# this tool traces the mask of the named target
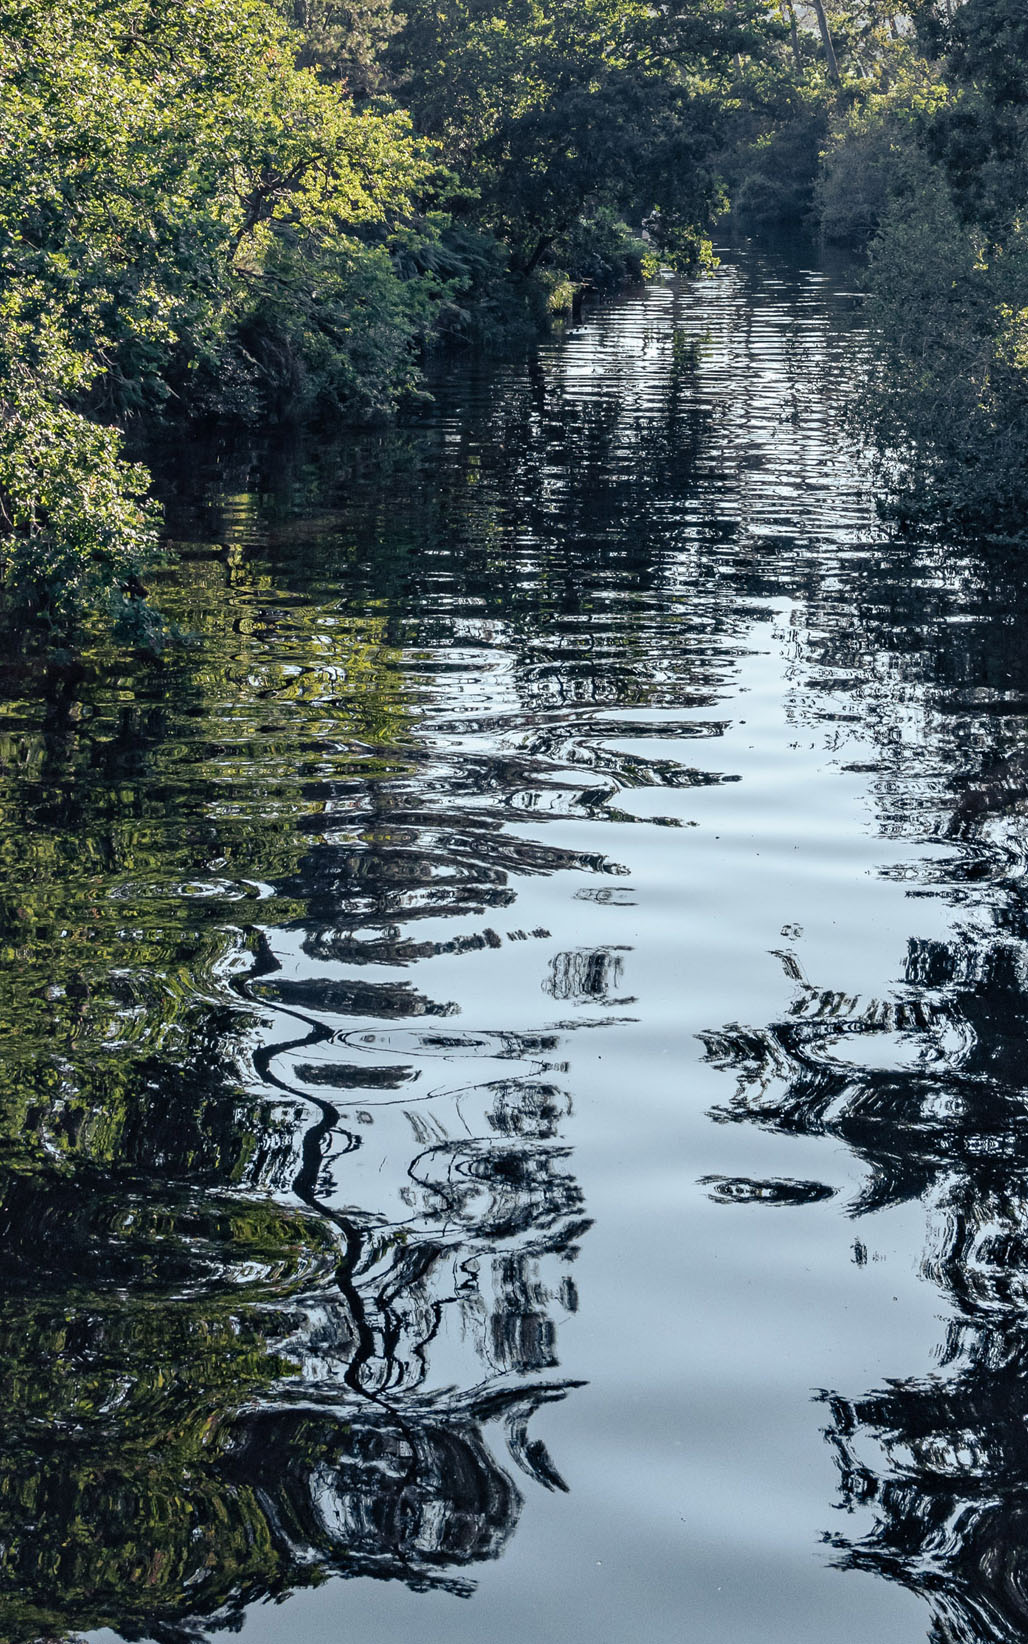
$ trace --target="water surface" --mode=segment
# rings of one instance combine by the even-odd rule
[[[698,281],[657,284],[605,306],[525,361],[448,364],[432,407],[407,427],[306,450],[192,452],[168,469],[169,515],[183,563],[154,594],[194,638],[160,659],[90,654],[47,670],[8,660],[0,705],[3,1302],[0,1311],[0,1636],[181,1641],[240,1624],[250,1644],[308,1640],[752,1644],[1011,1644],[1028,1636],[1028,1436],[1025,809],[1028,804],[1026,574],[991,549],[888,540],[838,413],[865,340],[847,275],[747,251]]]

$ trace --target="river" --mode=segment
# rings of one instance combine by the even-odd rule
[[[179,563],[150,592],[185,636],[158,658],[93,650],[41,670],[10,656],[0,666],[1,1077],[0,1637],[184,1643],[241,1624],[246,1644],[578,1644],[1013,1644],[1028,1637],[1028,912],[1026,902],[1028,575],[1015,555],[969,543],[907,541],[882,527],[840,412],[867,342],[849,272],[744,247],[702,279],[660,282],[605,304],[524,359],[448,362],[424,411],[399,428],[269,451],[202,448],[169,465],[164,487]]]

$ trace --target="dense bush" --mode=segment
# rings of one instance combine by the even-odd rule
[[[876,338],[858,414],[892,470],[901,513],[927,519],[941,514],[1006,532],[1023,530],[1028,488],[1028,236],[1019,228],[1003,246],[987,246],[973,225],[962,222],[941,172],[925,161],[917,186],[892,198],[872,248],[868,317]]]
[[[27,338],[25,324],[10,298],[0,311],[5,326],[0,397],[0,563],[6,600],[52,624],[69,610],[99,604],[116,620],[140,622],[139,578],[158,556],[156,513],[146,498],[148,476],[143,468],[123,461],[119,432],[87,418],[68,403],[68,398],[88,387],[91,364],[40,323]]]
[[[431,278],[400,282],[386,249],[393,226],[409,221],[436,174],[436,161],[412,135],[405,114],[363,109],[294,63],[294,41],[264,0],[202,0],[188,8],[152,0],[67,0],[58,8],[32,0],[4,0],[0,14],[0,281],[6,324],[0,356],[0,554],[8,599],[27,598],[55,619],[116,590],[153,554],[153,514],[141,501],[145,476],[122,458],[117,423],[217,393],[224,409],[275,414],[292,395],[306,404],[322,395],[360,407],[389,398],[409,379],[412,347],[436,286]]]
[[[820,156],[828,137],[829,108],[825,96],[816,94],[792,97],[779,110],[774,124],[741,144],[733,159],[730,196],[733,214],[746,229],[759,231],[771,228],[810,228],[814,215]]]
[[[814,194],[814,208],[821,235],[827,243],[866,248],[887,211],[892,193],[904,182],[917,162],[918,140],[903,112],[890,107],[866,106],[848,110],[837,123],[825,148]]]
[[[1028,188],[1028,22],[1022,6],[1007,0],[970,0],[950,8],[921,7],[919,36],[908,36],[899,70],[894,51],[890,79],[840,117],[824,162],[819,194],[825,236],[869,244],[868,317],[875,339],[855,416],[889,476],[895,509],[905,517],[957,519],[1003,534],[1024,535],[1028,503],[1028,225],[1023,217]]]

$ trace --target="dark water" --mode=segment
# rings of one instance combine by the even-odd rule
[[[420,1640],[424,1643],[1014,1644],[1028,1637],[1028,851],[1028,575],[990,550],[887,542],[836,418],[861,342],[858,305],[839,276],[751,255],[694,284],[655,287],[607,307],[528,363],[451,369],[422,423],[316,454],[188,455],[168,481],[184,566],[158,596],[198,638],[157,662],[92,654],[49,672],[4,663],[0,724],[1,1014],[0,1637],[183,1640],[242,1622],[249,1643]]]

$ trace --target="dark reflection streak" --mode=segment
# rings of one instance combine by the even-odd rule
[[[331,1104],[309,1095],[305,1099],[320,1110],[321,1121],[305,1130],[302,1146],[302,1166],[293,1183],[294,1193],[311,1209],[337,1228],[343,1237],[343,1253],[334,1274],[358,1343],[343,1373],[344,1383],[358,1396],[383,1411],[407,1438],[410,1450],[410,1461],[401,1483],[401,1495],[416,1482],[419,1473],[418,1446],[415,1431],[392,1402],[364,1385],[363,1370],[379,1356],[375,1332],[367,1317],[365,1303],[354,1277],[360,1271],[365,1243],[352,1220],[328,1206],[318,1197],[317,1188],[323,1161],[325,1141],[334,1136],[341,1115]],[[264,1047],[253,1056],[260,1077],[288,1089],[270,1074],[269,1065],[273,1056],[331,1038],[329,1029],[307,1022],[310,1032],[301,1039]],[[387,1334],[383,1352],[390,1363],[398,1339]],[[361,1137],[345,1131],[348,1153],[361,1145]],[[379,1308],[385,1312],[380,1293]]]
[[[330,1212],[328,1217],[343,1233],[345,1244],[345,1257],[337,1269],[336,1278],[357,1332],[358,1345],[344,1373],[344,1382],[357,1395],[384,1412],[407,1439],[410,1450],[410,1461],[402,1477],[400,1496],[413,1487],[419,1476],[419,1446],[415,1429],[395,1406],[379,1393],[365,1386],[362,1376],[363,1369],[378,1355],[375,1334],[367,1319],[363,1300],[352,1275],[358,1272],[363,1250],[363,1241],[352,1223],[339,1214]]]
[[[411,1487],[419,1475],[418,1450],[415,1433],[395,1405],[364,1384],[363,1371],[379,1354],[374,1328],[368,1322],[365,1303],[353,1276],[360,1271],[365,1243],[352,1220],[326,1205],[318,1196],[317,1189],[323,1163],[325,1142],[338,1135],[339,1111],[328,1102],[306,1093],[304,1099],[320,1111],[321,1119],[305,1131],[302,1144],[302,1165],[292,1184],[298,1198],[341,1232],[345,1249],[336,1269],[336,1279],[357,1337],[357,1346],[343,1374],[344,1383],[357,1395],[384,1411],[407,1438],[410,1446],[410,1461],[401,1489]],[[269,1045],[254,1053],[254,1065],[261,1078],[284,1089],[290,1089],[269,1072],[271,1059],[289,1050],[324,1042],[332,1037],[330,1029],[283,1010],[283,1015],[294,1015],[310,1029],[302,1039]],[[387,1331],[383,1349],[387,1362],[392,1362],[399,1335]],[[354,1132],[342,1131],[346,1141],[345,1153],[361,1147],[362,1138]],[[378,1297],[380,1310],[386,1314],[382,1291]],[[425,1343],[419,1356],[426,1369]]]
[[[438,1334],[443,1318],[442,1303],[437,1300],[431,1304],[430,1312],[432,1325],[422,1338],[413,1342],[411,1351],[421,1367],[421,1379],[427,1377],[429,1369],[428,1350]],[[404,1283],[412,1286],[427,1277],[442,1251],[426,1243],[418,1254],[416,1262],[403,1274]],[[389,1318],[393,1303],[398,1300],[401,1293],[399,1278],[390,1295],[388,1286],[383,1286],[377,1297],[378,1307],[385,1318]],[[384,1349],[386,1357],[392,1359],[399,1347],[400,1329],[397,1323],[386,1337]],[[402,1374],[398,1366],[396,1378],[402,1382]]]
[[[275,1014],[292,1017],[308,1029],[302,1038],[254,1048],[253,1066],[263,1082],[301,1099],[318,1110],[321,1119],[305,1132],[303,1143],[303,1165],[294,1182],[294,1189],[299,1197],[313,1209],[324,1212],[314,1196],[321,1169],[325,1141],[334,1134],[341,1117],[338,1109],[309,1090],[301,1092],[280,1079],[273,1071],[272,1064],[277,1057],[291,1050],[303,1049],[330,1041],[334,1035],[328,1027],[280,1007]],[[342,1135],[345,1139],[344,1153],[354,1152],[363,1144],[359,1133],[343,1130]],[[249,998],[245,985],[237,982],[235,990],[242,997]]]
[[[430,1194],[439,1198],[445,1206],[447,1214],[456,1221],[459,1215],[459,1200],[456,1188],[451,1190],[447,1183],[434,1182],[427,1171],[419,1176],[418,1167],[422,1162],[435,1156],[441,1151],[438,1147],[432,1147],[416,1155],[407,1168],[407,1174],[410,1180]]]

